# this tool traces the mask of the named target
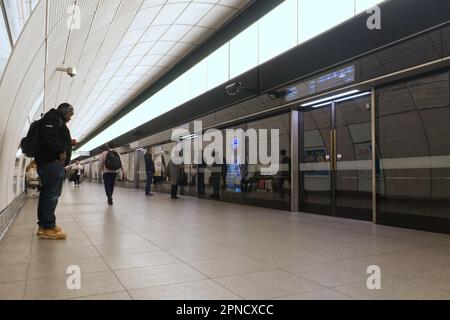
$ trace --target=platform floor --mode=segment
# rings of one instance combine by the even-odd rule
[[[146,198],[141,191],[116,188],[114,207],[108,207],[101,185],[85,183],[79,190],[66,184],[57,211],[58,224],[70,235],[66,241],[50,241],[37,239],[35,222],[37,199],[29,199],[8,233],[0,243],[0,299],[267,299],[450,299],[450,236],[374,225],[366,222],[257,208],[185,197],[174,202],[165,193]],[[367,285],[367,267],[374,264],[381,268],[381,290],[368,290]],[[74,265],[81,268],[81,290],[69,290],[67,268]]]

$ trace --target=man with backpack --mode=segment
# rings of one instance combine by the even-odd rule
[[[70,131],[66,125],[71,119],[74,114],[74,109],[70,104],[64,103],[59,106],[56,110],[52,109],[40,120],[36,123],[34,137],[30,139],[28,135],[22,142],[22,146],[26,150],[25,154],[35,156],[38,172],[41,182],[41,187],[38,206],[38,221],[39,229],[37,234],[42,239],[59,240],[64,239],[68,236],[56,225],[55,211],[61,194],[65,176],[65,168],[70,162],[72,151],[73,140],[71,138]],[[31,141],[38,141],[39,147],[34,151],[29,151],[34,148],[30,145]]]
[[[123,166],[123,162],[120,154],[116,151],[111,149],[109,145],[105,145],[106,150],[101,154],[100,158],[99,175],[103,174],[103,178],[105,189],[106,194],[108,199],[108,204],[113,206],[113,194],[117,175],[121,170],[124,181],[127,177],[126,172]]]

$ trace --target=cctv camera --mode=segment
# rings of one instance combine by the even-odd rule
[[[288,93],[287,91],[280,91],[276,90],[268,93],[268,95],[271,100],[282,99],[286,97]]]
[[[72,67],[71,68],[67,68],[67,74],[71,77],[75,77],[77,74],[77,69]]]
[[[74,77],[77,75],[77,69],[74,67],[70,67],[68,68],[57,68],[57,71],[64,72],[68,74],[69,76],[73,78]]]
[[[225,87],[226,93],[231,96],[234,96],[239,93],[240,90],[242,86],[242,82],[236,82],[238,83],[233,83]]]

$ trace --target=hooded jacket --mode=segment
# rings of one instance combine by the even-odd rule
[[[64,151],[67,152],[65,166],[67,166],[70,162],[72,151],[72,141],[70,133],[62,116],[57,110],[53,109],[46,113],[40,122],[39,133],[42,141],[42,145],[36,157],[36,162],[39,167],[49,163],[59,160],[60,156]]]

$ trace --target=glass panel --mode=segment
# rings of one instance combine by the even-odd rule
[[[208,166],[205,171],[206,196],[214,195],[214,184],[218,188],[219,198],[226,201],[283,209],[290,209],[291,169],[290,142],[290,113],[239,125],[228,129],[236,130],[241,129],[247,133],[245,139],[236,135],[229,146],[234,153],[234,162],[224,165]],[[262,175],[262,169],[268,167],[262,163],[259,153],[262,145],[267,145],[267,154],[272,157],[272,162],[278,157],[279,170],[270,175]],[[279,147],[272,150],[271,137],[271,129],[279,129]],[[242,165],[238,161],[238,148],[245,150],[245,159],[241,159]],[[260,129],[267,129],[267,136],[261,134]],[[227,135],[223,130],[224,138]],[[227,151],[224,150],[224,158]]]
[[[370,97],[367,97],[335,104],[336,116],[337,152],[336,193],[336,211],[337,215],[361,219],[370,220],[372,216],[372,150]]]
[[[300,165],[300,211],[328,214],[332,214],[331,205],[331,172],[330,163],[328,158],[331,154],[330,147],[331,115],[331,106],[322,108],[303,113],[303,119],[299,139],[303,139],[303,154],[301,154]]]
[[[128,154],[129,164],[128,171],[127,169],[128,179],[130,181],[134,181],[135,179],[135,160],[136,156],[135,152],[132,152]]]
[[[214,88],[219,85],[228,81],[229,79],[229,42],[223,46],[210,55],[207,59],[208,76],[207,77],[207,89],[209,90]]]
[[[147,151],[146,149],[139,152],[139,169],[138,176],[140,184],[138,185],[142,188],[146,186],[145,185],[147,178],[145,164],[144,156]],[[152,158],[153,160],[153,156],[152,154]]]
[[[161,192],[170,193],[171,189],[171,186],[166,169],[169,163],[172,150],[176,143],[169,143],[167,144],[153,147],[152,153],[155,164],[154,187],[155,191]]]
[[[444,73],[395,85],[381,89],[377,93],[378,106],[377,111],[377,135],[379,166],[378,170],[377,191],[379,199],[379,209],[381,219],[393,219],[399,215],[403,215],[404,219],[417,219],[422,216],[445,219],[450,219],[450,112],[449,73]]]
[[[16,42],[30,14],[30,5],[29,1],[21,0],[3,0],[4,3],[11,32],[14,44]]]
[[[15,198],[16,194],[17,195],[18,190],[17,181],[18,183],[18,178],[20,174],[20,170],[19,165],[20,167],[21,156],[19,156],[20,152],[20,149],[17,153],[18,155],[16,156],[14,169],[13,173],[13,177],[12,192]]]
[[[287,0],[260,20],[259,25],[259,63],[261,64],[294,47],[297,45],[297,0]]]
[[[190,70],[190,99],[192,99],[206,92],[207,88],[207,61],[205,58]]]
[[[11,48],[9,39],[3,15],[2,9],[0,6],[0,79],[6,66],[9,56],[11,52]]]
[[[354,16],[354,7],[355,5],[354,0],[299,0],[298,13],[299,11],[299,19],[298,30],[299,34],[298,45],[336,26]]]
[[[254,24],[242,32],[240,34],[230,41],[230,78],[233,78],[257,66],[258,64],[258,23],[254,23]]]

